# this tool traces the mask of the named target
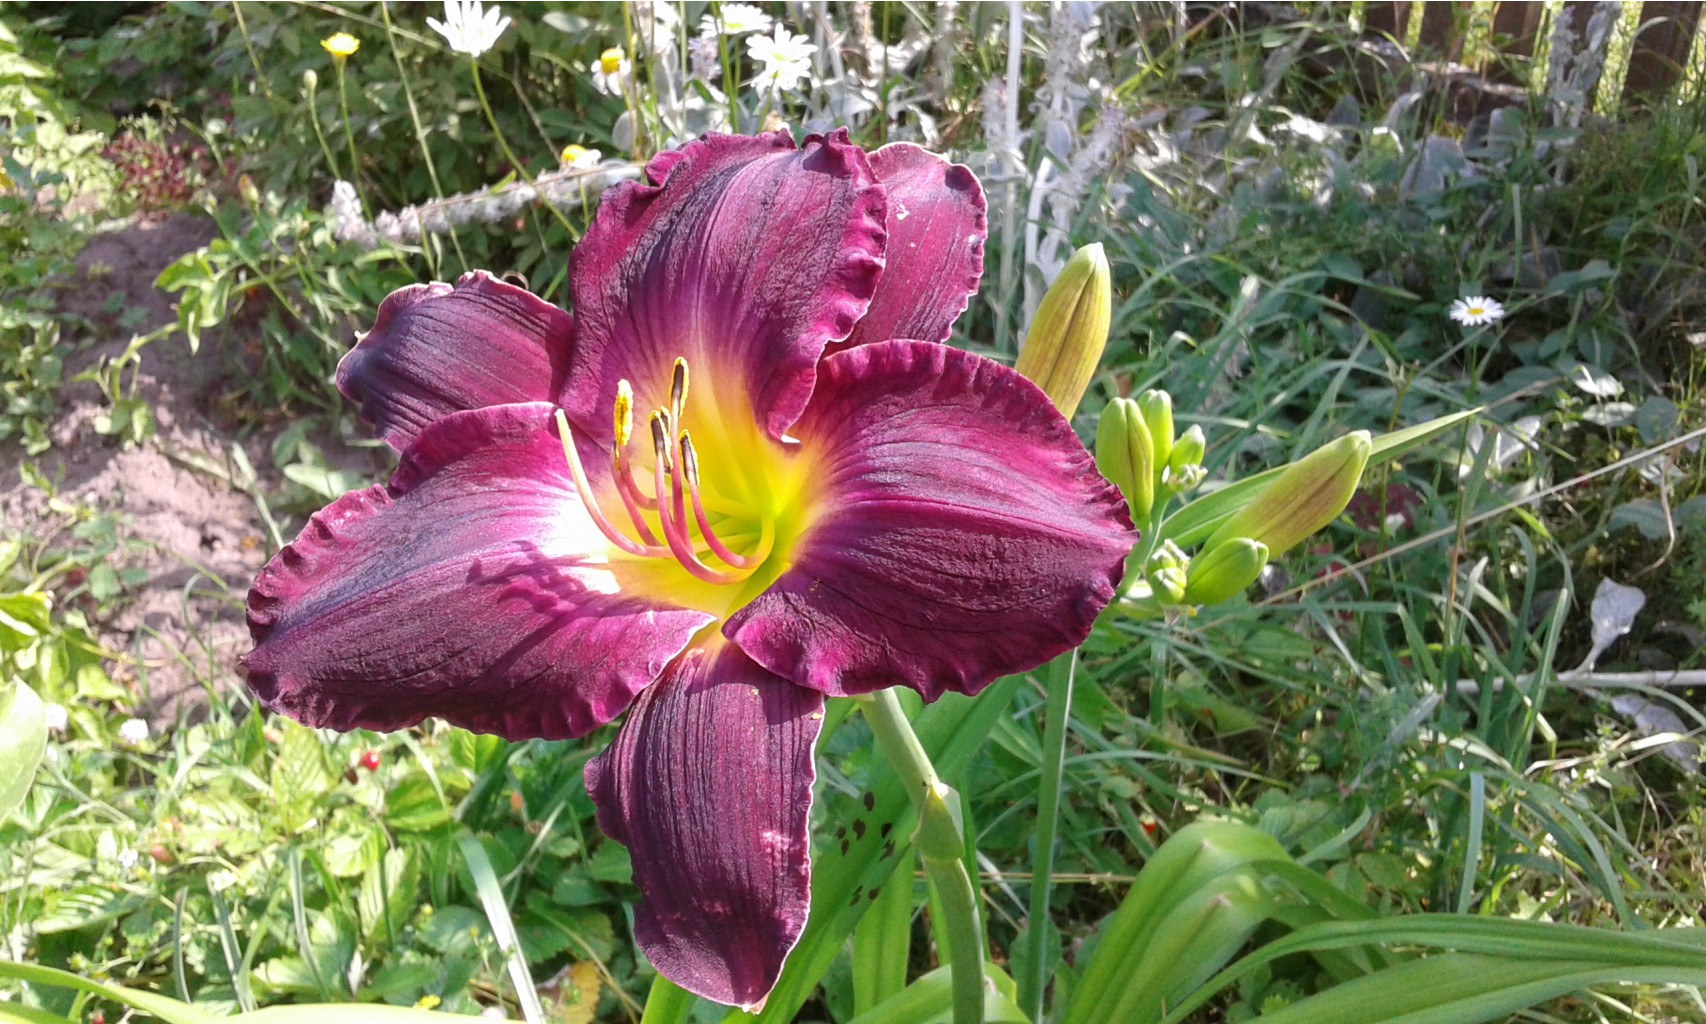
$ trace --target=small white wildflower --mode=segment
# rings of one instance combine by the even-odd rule
[[[49,732],[57,734],[63,733],[68,725],[68,712],[64,706],[56,703],[45,705],[44,712],[45,725]]]
[[[488,1007],[482,1011],[480,1015],[482,1019],[505,1021],[509,1019],[507,1015],[501,1008],[495,1007]]]
[[[140,718],[129,718],[118,727],[117,738],[120,743],[129,746],[139,746],[148,741],[150,733],[148,723]]]
[[[452,50],[477,58],[491,49],[513,20],[501,15],[498,6],[494,4],[490,11],[485,10],[482,0],[444,0],[445,22],[430,17],[426,20],[430,28],[445,38]]]
[[[573,169],[583,169],[596,167],[602,159],[602,153],[598,150],[573,144],[564,147],[560,154],[560,161],[563,167]]]
[[[622,95],[632,70],[632,65],[621,48],[613,47],[603,51],[592,73],[593,85],[602,93],[615,96]]]
[[[210,873],[206,878],[206,886],[212,892],[221,893],[231,889],[238,883],[238,876],[230,870],[221,869]]]
[[[136,866],[139,860],[139,855],[136,850],[128,847],[118,852],[116,862],[121,871],[128,873]]]
[[[800,81],[808,77],[812,70],[810,58],[818,48],[803,35],[795,35],[781,25],[776,25],[773,36],[754,35],[745,40],[749,55],[763,66],[753,79],[753,84],[764,90],[788,91],[797,88]]]
[[[762,33],[770,31],[773,23],[773,18],[754,5],[743,3],[723,3],[720,9],[721,17],[720,30],[722,34],[739,36],[757,32]],[[701,18],[701,33],[705,36],[715,36],[719,30],[718,20],[708,13]]]
[[[1449,317],[1461,325],[1476,326],[1493,323],[1503,318],[1506,313],[1501,303],[1491,298],[1480,296],[1474,296],[1456,300],[1449,307]]]

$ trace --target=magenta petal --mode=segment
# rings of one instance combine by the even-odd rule
[[[809,400],[817,362],[827,342],[845,338],[865,311],[882,270],[885,201],[863,152],[847,142],[845,130],[809,138],[798,150],[785,132],[756,137],[711,135],[653,159],[646,172],[654,183],[628,182],[607,191],[592,225],[574,252],[569,276],[578,332],[561,401],[579,428],[604,445],[612,437],[611,404],[620,378],[632,382],[637,414],[665,405],[673,362],[679,356],[688,360],[696,387],[709,386],[722,405],[738,400],[750,408],[723,410],[723,416],[757,423],[774,438],[780,438]]]
[[[344,395],[359,405],[364,418],[375,425],[379,436],[400,452],[429,423],[452,412],[508,403],[554,400],[567,371],[573,324],[569,314],[524,290],[495,279],[481,270],[463,275],[453,286],[438,282],[401,288],[382,302],[372,329],[340,362],[335,381]]]
[[[821,726],[823,698],[761,669],[737,649],[719,642],[713,649],[691,648],[638,698],[611,746],[586,766],[586,786],[597,805],[600,828],[631,850],[634,879],[644,897],[636,909],[634,929],[638,944],[661,974],[688,991],[728,1005],[753,1006],[763,1003],[804,926],[809,905],[809,814],[814,773],[813,746]]]
[[[885,248],[886,265],[877,293],[847,343],[860,344],[899,338],[938,341],[948,338],[951,327],[978,289],[987,230],[985,197],[973,172],[911,143],[893,143],[869,154],[871,166],[886,192],[888,241]]]
[[[819,462],[816,517],[801,540],[792,565],[770,588],[730,618],[723,633],[760,664],[781,676],[831,695],[857,694],[904,681],[932,700],[946,690],[972,694],[1001,675],[1028,669],[1079,644],[1112,596],[1135,537],[1119,492],[1098,474],[1089,455],[1041,390],[1005,365],[939,344],[894,340],[852,348],[825,358],[812,402],[794,429],[806,457]]]
[[[257,647],[244,658],[250,687],[266,706],[312,726],[387,730],[411,726],[431,714],[472,730],[518,738],[580,735],[618,715],[713,616],[634,596],[653,564],[604,563],[604,540],[589,523],[567,474],[548,404],[496,406],[451,414],[425,428],[405,452],[391,484],[349,493],[315,515],[299,536],[260,573],[249,596],[249,624]]]

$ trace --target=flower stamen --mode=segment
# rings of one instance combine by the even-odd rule
[[[661,557],[666,553],[656,546],[640,543],[616,530],[604,514],[597,501],[575,447],[574,439],[563,410],[558,409],[555,414],[565,459],[585,511],[602,534],[614,545],[627,553],[642,557]]]
[[[675,515],[684,518],[683,497],[680,478],[685,477],[685,493],[690,497],[695,518],[702,537],[712,552],[725,563],[740,569],[752,569],[761,564],[768,555],[773,542],[773,526],[767,518],[762,520],[758,554],[747,556],[735,553],[718,537],[708,520],[699,488],[697,457],[687,431],[682,430],[679,440],[680,463],[677,473]]]
[[[687,532],[686,524],[678,519],[675,511],[682,508],[682,493],[679,486],[680,476],[670,455],[670,435],[666,427],[668,416],[662,409],[652,413],[651,421],[656,459],[654,468],[655,492],[659,496],[658,507],[661,528],[671,554],[693,576],[706,582],[717,584],[730,584],[742,581],[748,574],[743,572],[723,572],[705,565],[694,550]],[[673,496],[674,511],[662,497],[668,488],[666,473],[677,481]]]
[[[683,418],[688,386],[688,367],[685,358],[677,357],[673,364],[670,397],[670,411],[675,425],[679,425]]]

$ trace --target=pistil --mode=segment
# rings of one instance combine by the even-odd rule
[[[662,532],[672,554],[696,578],[715,584],[731,584],[744,579],[747,574],[743,572],[723,572],[705,565],[693,549],[685,524],[677,518],[682,507],[682,496],[679,486],[673,489],[673,502],[664,502],[661,497],[666,493],[666,473],[679,481],[679,473],[670,454],[670,435],[667,429],[667,414],[660,410],[652,414],[651,422],[656,459],[654,468],[655,492],[659,497],[658,510]]]
[[[564,412],[560,408],[555,414],[565,459],[585,511],[602,534],[613,544],[625,552],[642,557],[661,557],[665,552],[654,545],[642,544],[616,530],[605,516],[596,499],[576,450],[574,439]]]

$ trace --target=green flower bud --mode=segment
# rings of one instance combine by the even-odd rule
[[[1206,449],[1205,437],[1200,426],[1193,425],[1173,443],[1167,458],[1164,483],[1169,490],[1177,494],[1187,493],[1200,484],[1205,474],[1200,464]]]
[[[1070,417],[1076,409],[1096,369],[1106,343],[1111,321],[1111,283],[1109,267],[1101,244],[1093,243],[1080,248],[1069,260],[1039,304],[1015,368],[1041,388],[1064,415]]]
[[[1147,390],[1138,396],[1137,403],[1150,434],[1155,454],[1155,464],[1158,469],[1167,465],[1174,443],[1174,424],[1171,398],[1168,392],[1160,390]]]
[[[1204,543],[1203,550],[1208,551],[1235,538],[1246,538],[1264,543],[1275,558],[1335,520],[1354,494],[1373,448],[1368,431],[1356,431],[1327,444],[1287,467],[1277,478],[1219,526]]]
[[[1268,561],[1269,550],[1266,544],[1240,537],[1209,549],[1192,560],[1186,574],[1186,583],[1183,594],[1184,602],[1193,605],[1214,605],[1241,593],[1255,581]]]
[[[1095,440],[1095,458],[1098,469],[1117,486],[1128,503],[1133,521],[1141,528],[1150,515],[1154,497],[1155,464],[1150,435],[1136,402],[1126,398],[1116,398],[1102,411]]]

